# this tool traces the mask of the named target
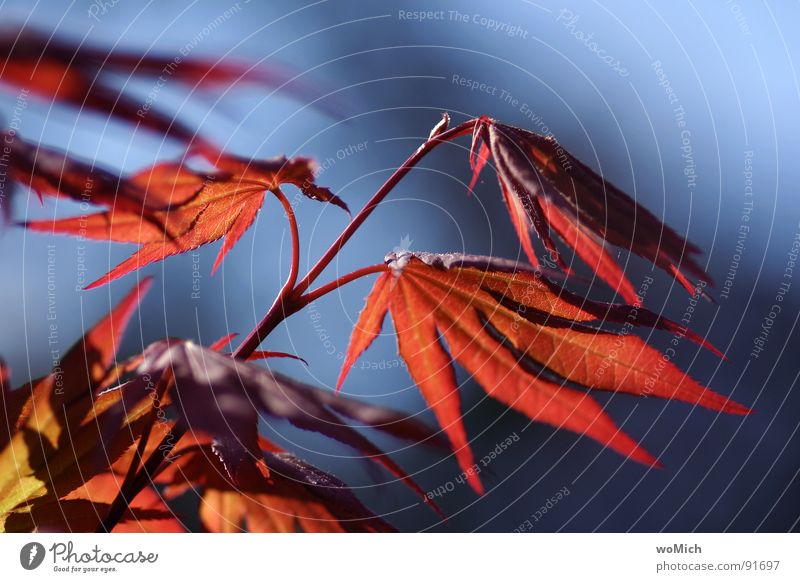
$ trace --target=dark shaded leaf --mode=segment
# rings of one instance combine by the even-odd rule
[[[160,342],[150,346],[145,352],[140,372],[155,376],[169,369],[175,380],[175,402],[180,414],[179,423],[195,431],[201,431],[214,436],[212,447],[221,460],[231,480],[236,481],[238,470],[246,461],[260,458],[257,430],[258,413],[288,421],[300,428],[320,433],[349,446],[382,465],[424,498],[424,493],[396,463],[363,435],[345,422],[344,417],[397,437],[419,441],[437,442],[436,433],[414,419],[379,407],[333,395],[247,362],[243,362],[188,342]]]
[[[473,172],[472,189],[482,169],[490,158],[494,161],[497,177],[515,229],[531,264],[538,266],[539,262],[531,245],[529,231],[534,231],[542,240],[545,247],[560,266],[565,267],[550,236],[553,232],[580,257],[598,276],[630,303],[636,303],[638,299],[632,285],[610,253],[607,244],[623,248],[644,258],[673,275],[690,293],[695,294],[694,286],[682,270],[709,283],[709,278],[693,255],[700,253],[699,249],[666,225],[653,214],[566,151],[552,138],[500,123],[483,116],[476,125],[470,159]]]
[[[194,56],[138,53],[96,46],[70,39],[58,33],[51,34],[26,27],[17,29],[9,27],[0,31],[0,82],[27,90],[39,98],[93,111],[157,133],[213,151],[218,150],[194,128],[161,109],[154,98],[137,99],[118,87],[117,77],[128,79],[149,79],[160,88],[164,79],[195,91],[218,87],[226,88],[235,83],[247,82],[269,87],[285,87],[293,96],[308,99],[319,92],[295,79],[298,75],[274,63],[267,66],[229,59],[207,59]]]
[[[394,531],[392,527],[366,509],[350,490],[341,481],[262,440],[263,456],[256,464],[243,464],[235,483],[229,478],[220,460],[205,439],[201,438],[198,443],[177,450],[178,458],[158,479],[168,497],[178,497],[190,489],[200,496],[200,518],[207,531],[222,533],[238,532],[246,530],[252,532],[379,532]]]

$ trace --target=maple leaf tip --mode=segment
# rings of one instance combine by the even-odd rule
[[[331,201],[333,204],[343,210],[348,216],[348,217],[352,219],[352,214],[347,204],[342,200],[338,197],[334,197]]]
[[[94,289],[105,285],[110,282],[108,275],[104,275],[104,276],[89,284],[84,287],[83,290],[86,291]]]
[[[477,495],[482,496],[486,493],[485,488],[482,483],[479,477],[473,474],[474,475],[470,475],[469,482],[470,485]]]
[[[661,469],[665,467],[658,459],[641,446],[638,446],[636,451],[631,454],[628,458],[648,466],[655,469]]]
[[[344,371],[343,371],[336,383],[335,392],[337,394],[339,394],[345,380],[345,375]]]
[[[154,276],[146,276],[140,280],[140,281],[131,293],[132,295],[135,291],[139,302],[148,293],[152,286],[154,282]]]
[[[230,344],[239,334],[235,332],[233,332],[219,338],[210,345],[209,349],[216,351],[220,351],[224,347]]]
[[[224,241],[222,247],[221,247],[213,265],[211,271],[211,276],[213,276],[221,265],[229,249],[226,247]]]
[[[422,501],[427,505],[444,521],[448,521],[449,517],[435,502],[426,495],[425,496]]]
[[[755,410],[748,407],[730,399],[729,399],[722,408],[722,412],[739,416],[748,416],[756,412]]]
[[[699,336],[699,345],[709,351],[720,359],[725,362],[730,362],[730,359],[719,349],[707,340]]]

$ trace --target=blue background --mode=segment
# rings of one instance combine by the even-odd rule
[[[703,261],[719,292],[734,260],[745,204],[745,156],[752,152],[753,210],[729,296],[695,310],[691,326],[728,354],[728,363],[683,341],[675,361],[697,379],[757,410],[749,418],[726,416],[676,403],[625,396],[599,396],[615,420],[663,461],[665,469],[649,470],[577,436],[532,423],[487,398],[480,387],[464,378],[463,409],[475,456],[480,458],[511,434],[520,437],[482,473],[489,492],[480,498],[460,483],[438,501],[450,517],[443,523],[404,487],[336,444],[273,422],[265,433],[357,488],[365,504],[404,531],[512,531],[565,486],[571,492],[533,524],[535,531],[796,531],[800,512],[797,363],[800,282],[795,279],[759,358],[749,355],[783,279],[792,242],[799,230],[800,85],[794,63],[800,42],[790,24],[800,16],[797,4],[774,2],[458,2],[467,23],[449,18],[454,3],[326,1],[305,5],[289,1],[137,3],[123,0],[89,17],[90,2],[56,3],[4,2],[0,22],[52,29],[92,43],[173,56],[216,18],[219,25],[203,36],[192,54],[240,57],[296,69],[314,90],[301,93],[243,86],[201,95],[169,82],[155,104],[180,116],[237,153],[251,156],[308,155],[322,162],[321,180],[357,210],[427,134],[444,110],[457,122],[483,113],[513,125],[537,129],[520,104],[539,115],[565,148],[616,183],[704,250]],[[228,332],[247,333],[268,307],[288,269],[288,236],[279,206],[268,200],[258,219],[212,279],[209,275],[219,243],[142,270],[157,280],[121,350],[128,354],[165,335],[194,338],[207,344]],[[379,260],[396,246],[517,257],[520,251],[493,177],[487,172],[473,197],[468,195],[467,138],[436,150],[390,196],[324,275],[324,280]],[[58,345],[63,351],[135,282],[136,274],[90,292],[76,292],[79,246],[84,243],[91,281],[127,257],[134,248],[46,236],[6,227],[0,257],[0,352],[13,368],[15,385],[47,372],[47,244],[54,244]],[[178,145],[90,113],[31,100],[18,121],[21,135],[128,172],[181,153]],[[352,326],[372,282],[368,279],[354,283],[296,315],[269,338],[268,348],[302,354],[312,365],[281,361],[275,367],[325,387],[334,383]],[[346,393],[433,419],[397,357],[390,323],[350,376]],[[303,245],[302,267],[309,267],[348,222],[341,210],[302,199],[297,206]],[[460,474],[455,461],[434,451],[376,437],[427,491],[445,485]],[[660,271],[646,298],[650,309],[681,320],[690,298]],[[696,188],[688,188],[676,115],[652,63],[659,61],[684,111],[697,177]],[[77,215],[77,205],[18,197],[14,218]],[[619,255],[635,287],[651,272],[648,263]],[[587,35],[629,74],[621,76],[575,35]],[[402,18],[399,11],[445,10],[443,19],[423,22]],[[495,96],[452,83],[455,75],[499,88]],[[1,112],[8,121],[16,102],[16,89],[3,87]],[[520,28],[514,37],[481,25],[482,16]],[[146,99],[151,81],[128,82],[130,93]],[[200,299],[191,298],[194,266],[202,271]],[[664,349],[671,338],[655,332],[649,341]],[[502,89],[520,101],[515,106],[500,97]],[[346,153],[361,142],[362,152]]]

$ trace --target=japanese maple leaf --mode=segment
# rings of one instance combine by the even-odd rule
[[[20,512],[12,514],[5,523],[5,531],[10,532],[57,532],[90,533],[96,531],[118,493],[122,484],[122,477],[109,472],[95,475],[69,494],[60,499],[35,504],[28,512]],[[154,488],[147,486],[132,499],[119,522],[112,531],[116,533],[178,533],[186,531],[180,521],[167,506]]]
[[[60,514],[48,517],[51,511],[59,512],[59,502],[96,475],[109,471],[111,462],[133,444],[141,427],[140,420],[151,407],[148,397],[123,401],[121,391],[99,392],[109,384],[109,372],[114,368],[116,352],[127,324],[150,284],[150,280],[145,280],[124,298],[117,307],[88,331],[80,341],[67,352],[51,374],[13,391],[4,388],[0,405],[0,532],[8,522],[19,528],[34,516],[43,522],[54,523]],[[72,506],[86,510],[86,504],[77,500]]]
[[[195,91],[217,86],[227,87],[240,81],[289,90],[292,95],[307,99],[319,92],[297,80],[298,74],[273,63],[267,66],[234,60],[181,55],[162,55],[105,48],[27,27],[18,29],[7,27],[0,32],[0,82],[27,90],[39,98],[65,103],[82,109],[86,109],[152,130],[161,136],[165,135],[215,151],[215,147],[199,136],[194,128],[162,110],[158,105],[157,94],[166,83],[178,83]],[[153,91],[146,99],[136,98],[125,93],[119,86],[118,78],[152,80]]]
[[[538,272],[501,259],[452,254],[405,253],[388,255],[386,272],[379,276],[354,329],[338,383],[339,388],[354,363],[379,334],[386,312],[392,314],[400,353],[412,377],[449,438],[457,458],[476,492],[483,490],[477,474],[469,470],[474,462],[462,421],[459,394],[452,360],[459,362],[492,397],[532,419],[587,436],[629,458],[654,466],[658,461],[623,432],[584,389],[654,396],[677,400],[735,414],[746,414],[748,409],[700,385],[639,338],[628,333],[630,327],[642,325],[685,334],[688,338],[717,352],[689,330],[636,306],[603,304],[584,300],[558,288]],[[625,323],[623,332],[611,333],[588,325],[605,321]]]
[[[305,384],[251,363],[240,361],[190,342],[162,341],[151,345],[144,353],[138,373],[155,378],[168,369],[174,380],[173,397],[178,414],[178,426],[213,436],[212,448],[221,461],[230,480],[236,483],[241,468],[251,465],[260,458],[257,427],[260,414],[288,421],[298,428],[317,432],[351,447],[383,466],[428,502],[423,491],[393,460],[344,419],[349,420],[396,437],[418,442],[439,443],[438,433],[413,418],[398,412],[343,397]]]
[[[539,263],[530,239],[530,230],[536,233],[551,256],[565,271],[569,270],[560,256],[552,238],[552,232],[575,252],[597,275],[629,303],[636,303],[637,297],[632,285],[610,253],[606,244],[626,249],[646,259],[674,276],[690,293],[695,294],[695,287],[681,269],[686,270],[690,275],[709,281],[708,276],[692,256],[701,250],[661,222],[658,218],[622,191],[563,149],[554,138],[499,123],[487,117],[481,117],[475,127],[470,162],[473,169],[472,188],[485,164],[492,158],[501,190],[515,229],[529,261],[536,267]]]
[[[309,198],[334,204],[347,210],[345,203],[327,189],[314,184],[314,163],[306,158],[279,158],[257,161],[231,156],[215,159],[216,173],[202,173],[179,163],[161,162],[135,175],[130,181],[146,190],[145,202],[150,208],[161,207],[146,214],[137,209],[117,208],[83,217],[28,222],[24,225],[33,230],[75,235],[91,239],[140,244],[140,249],[104,276],[88,285],[87,289],[97,287],[166,257],[186,252],[225,237],[212,270],[213,274],[225,256],[254,221],[265,199],[265,193],[286,184],[295,185]]]
[[[199,514],[201,522],[207,531],[218,533],[246,531],[255,532],[377,532],[394,531],[392,527],[365,508],[348,487],[336,478],[286,452],[263,438],[258,438],[262,454],[259,463],[242,466],[235,483],[229,477],[209,438],[199,434],[193,443],[176,447],[176,460],[156,478],[167,499],[174,499],[191,490],[200,497]]]
[[[161,199],[153,192],[148,200],[146,187],[150,176],[149,172],[134,175],[129,178],[90,162],[79,159],[57,149],[28,142],[13,130],[0,131],[0,143],[4,144],[9,181],[0,182],[0,194],[9,201],[20,186],[35,192],[41,201],[44,196],[69,198],[77,202],[104,206],[135,213],[150,219],[149,211],[155,208],[162,209],[170,204],[170,200]],[[7,220],[10,216],[11,205],[7,204],[2,206]],[[4,192],[7,187],[10,191]]]

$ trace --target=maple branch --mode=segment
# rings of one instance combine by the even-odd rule
[[[297,310],[287,310],[288,301],[294,290],[299,272],[299,260],[300,254],[299,233],[295,214],[290,202],[278,186],[271,190],[283,206],[290,226],[292,242],[292,262],[287,279],[267,314],[258,325],[237,348],[232,354],[233,358],[247,359],[261,343],[266,335],[283,319]]]
[[[166,370],[159,380],[155,392],[155,397],[152,401],[152,406],[146,418],[145,425],[139,438],[139,442],[134,453],[117,497],[113,503],[118,503],[117,499],[121,499],[120,503],[126,499],[124,494],[134,484],[140,461],[144,462],[144,456],[151,433],[157,417],[158,405],[163,399],[173,379],[172,370]]]
[[[426,140],[386,181],[352,220],[317,262],[294,288],[287,292],[283,289],[267,313],[255,328],[232,354],[234,358],[245,359],[260,345],[262,340],[284,319],[302,308],[301,296],[324,270],[375,209],[398,183],[405,177],[416,164],[438,145],[472,132],[479,119],[474,118]]]
[[[256,350],[263,340],[282,320],[296,312],[301,308],[300,304],[291,301],[291,290],[284,293],[282,290],[265,316],[231,355],[232,357],[245,360]]]
[[[285,284],[280,293],[289,292],[294,288],[299,272],[299,259],[300,255],[299,232],[295,214],[290,202],[279,187],[275,187],[272,192],[283,206],[290,227],[292,250],[292,257],[290,271]]]
[[[324,270],[367,218],[397,184],[416,164],[438,145],[472,132],[478,119],[471,119],[436,136],[427,140],[394,172],[352,220],[338,237],[297,286],[295,290],[297,294],[303,293]]]
[[[174,426],[170,428],[157,448],[145,462],[144,455],[157,415],[157,408],[174,382],[174,377],[171,370],[166,370],[158,382],[152,406],[131,461],[117,496],[113,500],[107,515],[98,529],[99,533],[112,531],[136,497],[147,484],[146,475],[154,475],[161,470],[162,464],[168,456],[171,448],[158,457],[158,453],[169,444],[175,445],[184,433],[186,429],[178,429]],[[139,464],[142,460],[142,468],[139,472]]]
[[[173,426],[171,430],[167,433],[136,475],[131,481],[127,491],[122,488],[112,504],[106,517],[97,529],[96,533],[110,533],[129,508],[130,504],[148,483],[154,479],[166,465],[164,464],[177,443],[183,437],[187,430],[184,426]]]
[[[311,291],[297,299],[297,303],[302,307],[339,288],[348,283],[368,275],[383,272],[388,268],[385,264],[381,263],[359,269],[343,276],[312,291]]]

